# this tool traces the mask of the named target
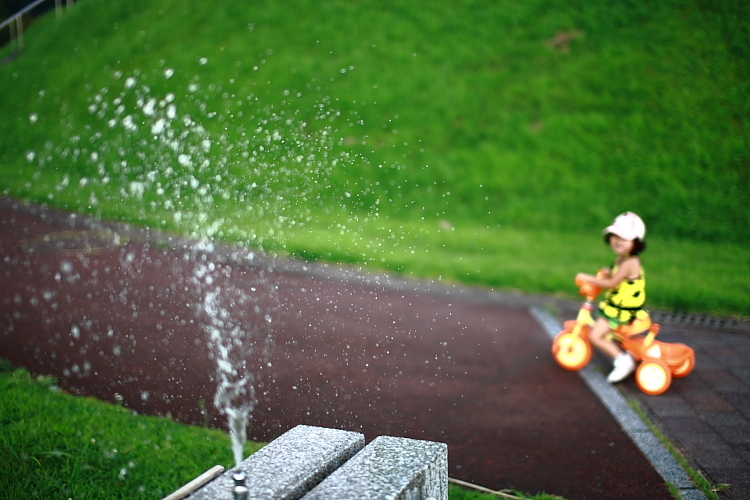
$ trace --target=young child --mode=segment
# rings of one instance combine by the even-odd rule
[[[629,324],[636,318],[644,314],[643,306],[646,298],[645,283],[645,273],[638,256],[645,248],[645,225],[639,216],[631,212],[625,212],[616,217],[612,224],[603,230],[605,240],[616,254],[616,259],[612,269],[604,269],[603,278],[581,272],[577,278],[608,290],[604,299],[599,305],[599,316],[590,332],[590,341],[597,348],[613,359],[613,369],[607,378],[610,383],[622,381],[635,370],[636,364],[631,355],[623,351],[616,342],[606,337],[609,332],[622,324]]]

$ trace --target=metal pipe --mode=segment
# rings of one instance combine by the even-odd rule
[[[248,500],[249,491],[247,487],[243,486],[239,485],[241,486],[235,486],[233,490],[233,500]]]
[[[164,500],[179,500],[191,494],[196,490],[200,488],[220,475],[226,470],[222,465],[217,465],[212,468],[183,486],[163,499]]]
[[[4,28],[5,26],[9,25],[19,17],[25,14],[34,8],[42,3],[48,0],[36,0],[7,19],[0,24],[0,29]]]
[[[15,23],[11,23],[9,26],[10,34],[10,41],[11,51],[13,51],[17,52],[18,51],[14,49],[15,44],[16,34]]]
[[[17,42],[17,46],[19,53],[23,49],[24,45],[23,40],[23,16],[18,16],[16,19]]]
[[[246,479],[246,475],[243,471],[238,471],[233,474],[233,478],[235,486],[232,491],[233,493],[233,500],[247,500],[248,498],[249,491],[245,484]]]

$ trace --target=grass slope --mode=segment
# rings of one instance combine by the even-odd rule
[[[0,67],[0,191],[12,195],[118,219],[296,254],[362,263],[424,277],[442,277],[497,287],[570,294],[574,272],[596,269],[611,259],[596,235],[616,214],[626,209],[637,210],[647,222],[652,247],[644,256],[651,275],[653,304],[664,307],[746,315],[750,312],[750,254],[748,160],[749,5],[742,1],[590,2],[377,2],[373,1],[213,2],[165,0],[161,3],[84,0],[59,19],[47,14],[26,35],[27,50],[13,62]],[[460,246],[465,256],[433,250]]]

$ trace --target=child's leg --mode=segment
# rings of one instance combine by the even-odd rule
[[[620,348],[617,343],[605,337],[610,331],[609,323],[606,317],[600,316],[596,321],[588,336],[592,344],[598,349],[608,355],[612,360],[623,352]]]
[[[607,378],[610,383],[615,383],[624,379],[628,376],[635,370],[636,366],[635,362],[630,354],[623,351],[616,342],[610,340],[605,337],[610,332],[610,327],[609,322],[606,317],[599,317],[595,323],[590,333],[589,337],[592,344],[597,348],[613,359],[613,368]]]

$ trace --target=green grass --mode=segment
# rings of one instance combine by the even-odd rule
[[[230,468],[234,465],[228,434],[212,429],[182,425],[165,418],[136,415],[128,409],[89,398],[75,397],[60,391],[51,377],[32,378],[24,369],[12,370],[7,362],[0,359],[0,461],[4,466],[0,468],[0,499],[34,499],[63,498],[86,499],[104,498],[113,499],[162,498],[217,464]],[[450,485],[450,500],[489,500],[497,497]],[[549,500],[556,497],[545,495],[530,496],[516,493],[519,498],[534,500]],[[261,443],[247,442],[245,457],[262,447]]]
[[[583,269],[594,273],[600,266],[612,264],[613,254],[599,236],[538,230],[522,230],[510,227],[447,226],[443,228],[436,222],[406,222],[390,219],[360,220],[324,223],[316,222],[305,232],[298,232],[288,238],[285,248],[294,255],[309,259],[319,259],[386,269],[392,273],[416,278],[465,283],[531,293],[552,293],[562,297],[576,291],[571,277]],[[743,310],[750,287],[746,281],[749,253],[739,245],[716,245],[700,241],[654,240],[643,257],[649,284],[649,303],[654,307],[729,313]],[[705,282],[697,282],[696,276],[712,277]]]
[[[81,398],[62,393],[51,378],[39,377],[33,380],[24,369],[0,373],[0,456],[3,466],[0,470],[0,481],[3,485],[0,497],[8,499],[86,498],[162,498],[215,465],[234,466],[228,434],[220,431],[182,425],[163,418],[134,415],[132,411],[89,398]],[[259,443],[246,443],[246,456],[260,448]]]
[[[471,489],[461,487],[450,484],[449,489],[448,496],[450,500],[497,500],[498,498],[512,500],[564,500],[563,497],[544,493],[536,495],[530,495],[515,491],[502,491],[500,495],[485,493]]]
[[[454,279],[488,286],[573,295],[574,272],[595,270],[612,258],[596,240],[598,231],[623,209],[639,211],[647,223],[650,249],[644,254],[652,303],[664,308],[750,316],[750,190],[748,160],[750,56],[750,4],[737,0],[718,3],[701,0],[653,2],[547,1],[378,2],[341,0],[277,2],[121,1],[83,0],[59,19],[45,15],[26,34],[26,51],[0,70],[0,193],[101,216],[310,257],[338,253],[343,260],[415,275]],[[463,258],[434,246],[415,249],[415,256],[430,250],[430,259],[365,250],[392,243],[379,226],[415,231],[403,239],[465,249]],[[331,235],[330,226],[363,219],[383,221],[357,234]],[[567,47],[548,43],[559,31],[571,36]],[[442,219],[456,227],[455,233],[437,232]]]

